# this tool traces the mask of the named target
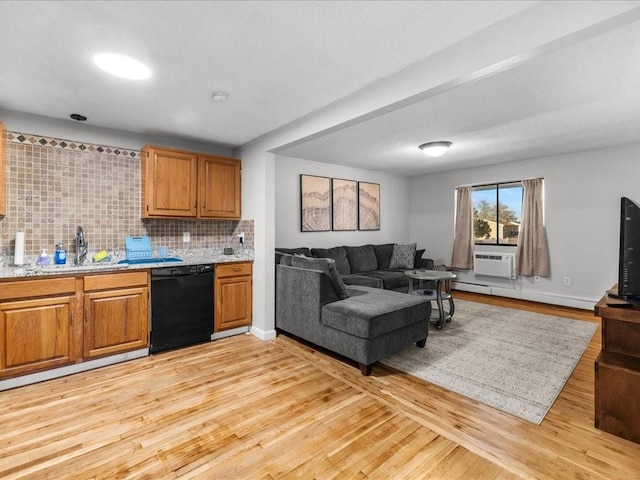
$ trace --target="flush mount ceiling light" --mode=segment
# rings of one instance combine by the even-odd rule
[[[109,53],[100,53],[93,57],[94,63],[100,68],[108,73],[122,78],[134,80],[143,80],[151,77],[151,70],[144,64],[132,58],[117,54]]]
[[[437,141],[435,142],[431,142],[420,145],[419,148],[426,155],[432,157],[437,157],[443,154],[452,146],[452,142],[446,141]]]
[[[212,94],[212,97],[211,97],[214,102],[219,102],[219,103],[227,101],[228,97],[228,93],[221,91],[217,91]]]

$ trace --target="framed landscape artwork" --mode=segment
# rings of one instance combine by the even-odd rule
[[[301,231],[306,232],[331,231],[331,203],[330,178],[310,175],[300,175],[301,201]]]
[[[363,182],[358,182],[358,199],[359,203],[358,214],[358,230],[380,230],[380,185],[378,184]]]
[[[335,231],[350,231],[357,230],[358,224],[358,194],[356,181],[339,179],[332,179],[332,229]]]

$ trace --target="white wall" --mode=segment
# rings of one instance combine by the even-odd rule
[[[545,181],[545,202],[546,226],[551,258],[551,277],[536,282],[531,278],[521,278],[515,283],[490,277],[476,277],[471,273],[459,273],[460,281],[492,286],[495,294],[590,309],[617,280],[619,240],[619,214],[620,196],[626,196],[640,203],[640,144],[558,156],[528,160],[417,177],[411,180],[411,238],[422,238],[427,250],[425,255],[435,259],[437,263],[449,264],[452,252],[454,213],[454,190],[456,186],[543,177]],[[482,246],[483,250],[516,251],[513,247],[492,247]],[[571,276],[571,286],[565,286],[562,279]]]
[[[341,245],[361,245],[371,243],[403,243],[410,241],[408,220],[409,204],[409,179],[404,177],[373,171],[315,162],[276,155],[275,222],[275,246],[280,247],[318,247],[323,248]],[[301,212],[300,197],[300,174],[314,175],[380,184],[380,202],[381,206],[380,219],[381,227],[379,231],[315,232],[301,232],[300,225]]]

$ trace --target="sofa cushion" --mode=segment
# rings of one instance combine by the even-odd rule
[[[379,269],[385,269],[389,268],[390,263],[393,252],[393,248],[395,244],[390,243],[387,244],[372,245],[375,254],[377,259]]]
[[[425,251],[425,249],[416,250],[416,251],[414,259],[414,266],[411,268],[415,268],[419,265],[420,265],[422,257]]]
[[[346,252],[349,262],[352,274],[356,274],[362,272],[366,272],[376,270],[378,269],[378,262],[372,245],[364,245],[355,247],[347,246],[343,247]]]
[[[329,249],[317,248],[312,248],[311,252],[315,258],[331,258],[335,260],[337,271],[342,275],[346,275],[351,273],[350,265],[347,256],[346,252],[343,247],[334,247]]]
[[[415,323],[423,322],[429,314],[430,302],[422,297],[384,290],[376,289],[367,289],[367,287],[351,287],[359,290],[352,295],[351,289],[349,298],[323,306],[321,322],[330,327],[358,337],[370,339]],[[427,335],[428,325],[425,325],[425,338]]]
[[[322,271],[329,279],[339,299],[346,299],[347,295],[344,283],[335,266],[335,260],[328,258],[310,258],[302,256],[293,256],[291,259],[291,266]]]
[[[380,279],[382,281],[384,289],[391,290],[406,288],[408,289],[409,282],[409,278],[405,276],[403,270],[392,270],[389,269],[385,270],[380,270],[369,272],[365,275]]]
[[[410,269],[414,268],[414,263],[417,245],[415,242],[411,244],[403,245],[398,244],[394,245],[393,252],[390,263],[389,268],[403,268]]]
[[[382,279],[368,275],[351,274],[347,275],[341,275],[342,279],[345,285],[358,285],[381,289],[385,287],[384,286]]]
[[[308,257],[312,257],[313,256],[310,249],[306,247],[292,248],[280,248],[276,247],[275,251],[287,254],[295,255],[296,254],[301,254]]]

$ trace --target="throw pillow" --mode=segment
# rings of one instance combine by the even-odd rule
[[[293,255],[287,254],[282,254],[278,263],[287,266],[291,266],[291,262],[293,257]]]
[[[410,269],[414,268],[414,262],[417,246],[417,243],[405,245],[399,245],[395,243],[392,256],[390,263],[390,268],[399,268]]]
[[[425,249],[416,250],[416,251],[414,259],[414,264],[413,268],[417,268],[419,267],[421,263],[422,257],[425,251]]]
[[[293,267],[297,267],[322,271],[328,278],[335,291],[338,298],[345,299],[348,297],[344,283],[336,268],[335,260],[331,258],[310,258],[302,256],[293,256],[291,260],[291,264]]]

